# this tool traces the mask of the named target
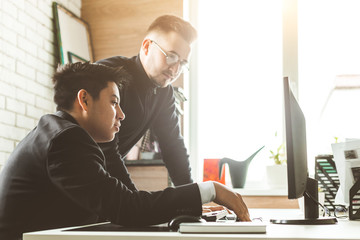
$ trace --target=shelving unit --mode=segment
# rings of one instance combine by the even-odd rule
[[[149,160],[145,160],[141,159],[139,160],[125,160],[125,163],[133,181],[138,189],[141,190],[151,191],[162,190],[167,187],[171,185],[171,181],[169,177],[168,172],[165,165],[161,159]]]

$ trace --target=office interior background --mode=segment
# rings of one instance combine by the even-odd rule
[[[360,85],[360,17],[358,13],[360,2],[356,0],[201,0],[134,0],[130,1],[58,0],[59,3],[90,24],[95,60],[115,55],[133,56],[138,52],[144,32],[151,21],[161,14],[174,14],[183,17],[193,23],[200,35],[193,49],[190,71],[174,84],[183,88],[188,99],[184,106],[184,116],[183,133],[190,153],[193,178],[201,182],[203,159],[228,157],[239,160],[243,160],[261,146],[266,145],[250,165],[247,182],[263,182],[266,165],[271,165],[270,150],[277,148],[283,141],[282,76],[289,76],[305,114],[307,127],[309,169],[313,171],[314,155],[331,153],[331,145],[336,139],[355,138],[360,137],[360,113],[358,109]],[[51,77],[59,61],[58,57],[51,0],[0,0],[0,166],[4,164],[12,151],[25,135],[35,127],[41,115],[54,112]]]

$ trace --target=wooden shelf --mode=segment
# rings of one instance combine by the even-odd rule
[[[131,178],[139,190],[144,190],[151,191],[162,190],[171,185],[167,170],[164,163],[161,159],[156,159],[152,160],[148,159],[142,159],[138,160],[125,160],[125,164],[131,176]]]

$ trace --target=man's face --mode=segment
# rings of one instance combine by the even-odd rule
[[[95,100],[90,96],[88,103],[88,114],[86,124],[86,129],[94,139],[97,142],[108,142],[114,140],[115,133],[119,131],[121,125],[120,122],[126,117],[119,105],[120,103],[120,98],[119,91],[117,85],[113,82],[108,82],[108,86],[100,91],[99,98]]]
[[[189,43],[182,38],[179,34],[174,32],[168,33],[157,33],[149,36],[147,44],[143,45],[148,49],[145,49],[146,53],[145,58],[142,62],[146,72],[150,79],[159,87],[166,87],[173,82],[178,78],[181,72],[180,71],[181,66],[180,62],[188,62],[190,57],[191,47]],[[170,65],[167,62],[165,54],[175,54],[179,56],[179,61],[174,64]]]

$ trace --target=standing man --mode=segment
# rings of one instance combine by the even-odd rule
[[[189,23],[178,17],[169,15],[159,17],[151,24],[143,41],[138,55],[131,58],[118,56],[98,61],[98,63],[114,67],[123,66],[132,77],[130,83],[122,92],[121,106],[127,116],[123,123],[120,131],[113,142],[101,145],[109,165],[110,172],[127,184],[130,189],[136,189],[129,176],[122,160],[149,128],[156,136],[159,143],[163,160],[167,168],[172,181],[176,186],[192,182],[188,156],[183,139],[180,133],[179,119],[176,113],[174,91],[171,85],[188,66],[192,44],[197,36],[196,30]]]

